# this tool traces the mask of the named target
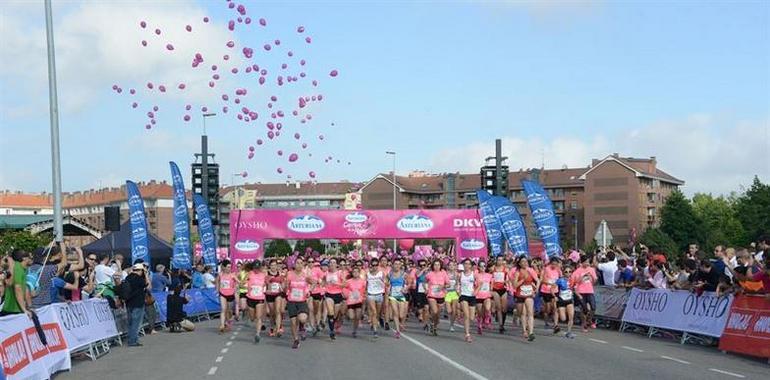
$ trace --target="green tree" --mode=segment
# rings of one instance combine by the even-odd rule
[[[291,248],[286,240],[276,239],[268,242],[265,247],[265,257],[285,257],[291,254]]]
[[[736,216],[745,230],[746,240],[755,240],[761,235],[770,233],[770,185],[762,183],[757,176],[755,177],[751,187],[742,195],[736,201],[735,208]]]
[[[31,252],[40,247],[44,247],[52,241],[52,238],[50,234],[42,234],[34,235],[28,231],[24,230],[20,230],[16,231],[7,231],[0,234],[0,255],[9,254],[14,249],[21,249],[28,252]]]
[[[731,198],[726,198],[722,196],[714,198],[709,194],[696,194],[693,198],[692,202],[694,211],[696,216],[701,223],[701,227],[703,234],[703,249],[707,252],[713,252],[713,248],[718,245],[740,246],[746,244],[746,236],[743,226],[738,218],[735,209],[735,199]]]
[[[318,239],[308,239],[306,240],[298,240],[294,250],[299,252],[303,254],[308,247],[313,251],[317,251],[321,254],[325,254],[326,246]]]
[[[700,243],[702,235],[701,224],[694,211],[691,203],[684,195],[681,191],[675,189],[667,199],[661,211],[661,224],[660,229],[668,235],[676,244],[678,248],[677,252],[684,251],[690,243]]]
[[[663,252],[672,262],[681,257],[683,250],[681,250],[673,239],[661,229],[657,228],[649,228],[643,233],[639,239],[639,242],[650,248],[654,253]]]

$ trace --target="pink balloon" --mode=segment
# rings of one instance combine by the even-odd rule
[[[191,118],[190,115],[184,115],[183,119],[185,122],[189,122]]]
[[[238,73],[238,69],[236,68],[232,68],[231,71],[231,73],[236,74]]]
[[[282,128],[282,124],[281,123],[277,123],[276,125],[276,129],[279,130],[283,129]]]
[[[281,66],[282,69],[285,69],[289,66],[285,63],[283,63]]]
[[[293,56],[293,52],[292,51],[288,51],[287,53],[288,57],[292,57]]]
[[[266,69],[262,69],[261,71],[260,69],[260,75],[264,76],[268,74],[267,70]]]
[[[252,70],[253,69],[249,66],[247,66],[245,70],[246,73],[250,73]]]
[[[301,136],[300,135],[298,132],[294,134],[294,138],[299,140]]]
[[[222,98],[223,101],[227,101],[229,100],[229,96],[226,94],[222,94],[221,98]]]
[[[248,150],[253,152],[255,149],[255,147],[253,146],[249,146]]]
[[[295,116],[299,115],[298,114],[298,112],[299,111],[296,110],[292,111],[292,114]]]
[[[243,120],[243,115],[241,114],[237,114],[237,119],[242,120]]]
[[[161,33],[161,30],[156,28],[155,30],[155,34],[158,35],[162,34]]]
[[[314,94],[311,98],[312,101],[316,101],[317,100],[317,96],[315,95]]]
[[[234,31],[235,26],[235,22],[232,20],[231,19],[228,23],[228,28],[230,31]]]
[[[252,21],[250,17],[246,17],[244,21],[245,24],[250,24],[251,22]]]
[[[284,117],[284,112],[282,110],[278,110],[277,114],[279,118],[280,117]]]
[[[256,120],[258,118],[258,114],[257,113],[252,111],[253,112],[249,112],[249,116],[252,120]]]
[[[312,83],[313,86],[317,86],[318,85],[318,81],[317,80],[313,80]]]
[[[220,79],[220,75],[219,74],[215,74],[211,77],[215,80],[219,80]]]
[[[274,95],[270,97],[271,101],[275,101],[274,102],[278,100],[277,96]]]
[[[113,90],[117,90],[118,88],[118,86],[117,85],[113,85],[112,88]]]
[[[148,82],[146,86],[147,86],[148,89],[153,89],[153,84],[150,82]]]
[[[307,120],[312,120],[312,116],[311,114],[307,114],[306,117]]]
[[[300,65],[304,66],[306,63],[307,62],[303,59],[300,60]]]
[[[209,81],[208,86],[209,84],[209,87],[213,88],[215,86],[215,82],[213,81]]]
[[[299,121],[303,124],[307,123],[306,122],[306,118],[305,120],[304,118]]]
[[[181,83],[178,85],[178,89],[183,90],[187,87],[186,86],[184,83]]]
[[[266,125],[268,129],[273,130],[275,127],[274,123],[270,121],[269,120],[266,124]]]
[[[248,176],[248,172],[245,171],[241,174],[242,178],[246,178]]]
[[[166,91],[166,87],[163,85],[159,85],[158,89],[159,89],[160,92],[164,92]]]
[[[146,28],[147,24],[145,21],[141,21],[140,23],[140,27],[142,28]]]
[[[279,167],[278,169],[277,167],[277,171],[280,175],[281,174],[283,173],[283,169]]]
[[[133,95],[136,93],[136,90],[132,88],[132,89],[129,90],[129,92],[132,96]]]
[[[133,102],[132,104],[132,108],[136,108],[138,107],[138,103],[137,102]]]
[[[303,143],[302,146],[303,149],[306,149],[307,147],[307,143]]]
[[[299,156],[295,153],[291,153],[289,157],[289,162],[293,162],[297,161],[298,157]]]
[[[208,112],[208,108],[205,106],[204,105],[201,109],[202,112],[204,113]]]
[[[260,76],[259,80],[258,81],[260,85],[263,85],[264,84],[266,79],[265,78],[264,76]]]
[[[316,173],[313,171],[311,171],[308,173],[311,178],[315,178],[316,177]]]
[[[245,122],[249,122],[250,120],[251,119],[247,116],[244,116],[244,120]]]
[[[306,74],[305,72],[301,72],[300,75],[300,77],[304,78],[305,76],[306,78]]]
[[[228,8],[231,9],[235,7],[235,4],[231,2],[228,4]]]
[[[259,66],[256,64],[254,64],[251,66],[252,68],[255,72],[258,71],[259,71]]]
[[[249,153],[248,155],[248,159],[252,159],[254,157],[254,153]]]
[[[336,70],[332,70],[329,75],[332,77],[336,77],[338,75],[338,71]]]
[[[306,104],[306,102],[304,98],[300,97],[298,101],[298,104],[300,108],[304,108]]]
[[[243,114],[247,114],[251,111],[246,107],[242,107],[241,110],[241,111]]]
[[[157,112],[159,109],[159,108],[157,105],[153,107],[153,111]]]
[[[281,42],[279,41],[281,40],[276,39],[275,41],[274,39],[274,44],[277,46],[279,46]]]
[[[192,30],[192,29],[191,25],[186,25],[185,29],[189,32],[193,31]]]
[[[235,104],[240,104],[240,102],[241,102],[239,98],[237,98],[234,100]]]
[[[317,97],[318,101],[321,101],[323,99],[323,95],[319,94]]]
[[[275,134],[276,137],[280,136],[281,132],[280,131],[276,131]]]
[[[156,121],[154,118],[150,120],[150,123],[153,125],[157,124],[156,123]]]
[[[191,104],[190,106],[189,104],[185,106],[185,109],[189,111],[190,109],[191,111]]]
[[[122,88],[119,88],[116,90],[118,94],[122,93]]]
[[[304,26],[298,26],[297,28],[297,32],[299,33],[303,33],[305,30]]]
[[[263,140],[259,139],[257,139],[256,143],[258,144],[256,145],[261,145],[263,144]]]
[[[204,17],[203,20],[204,23],[208,23],[209,21],[209,17]]]
[[[244,15],[246,14],[246,10],[244,6],[239,4],[237,7],[237,10],[239,14]]]
[[[229,58],[229,55],[225,54],[224,56],[223,54],[223,60],[229,60],[230,56]]]
[[[242,50],[243,55],[247,58],[249,59],[252,58],[253,54],[253,49],[246,47],[245,46]]]
[[[323,136],[322,134],[318,136],[319,140],[324,140],[324,134]]]
[[[259,24],[262,26],[266,26],[267,24],[266,20],[264,18],[260,18],[259,20]]]
[[[150,124],[146,124],[145,128],[149,130],[150,129],[152,128]]]
[[[235,44],[234,41],[231,40],[227,42],[226,45],[229,48],[233,48]]]
[[[309,36],[305,38],[306,43],[310,44],[312,42],[311,37],[309,37]]]
[[[264,50],[269,51],[271,50],[271,45],[267,44],[266,44],[263,46]]]
[[[283,155],[283,151],[282,150],[278,150],[277,153],[278,156],[282,156]]]
[[[228,113],[228,109],[229,110],[227,106],[223,106],[222,110],[224,114],[225,113]]]
[[[150,118],[154,118],[154,113],[152,111],[148,111],[147,113],[147,117]]]

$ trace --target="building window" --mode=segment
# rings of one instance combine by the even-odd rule
[[[572,210],[576,210],[578,207],[577,201],[574,200],[570,202],[570,207]]]
[[[651,208],[647,208],[647,216],[650,217],[654,217],[656,214],[656,208],[654,207],[649,207]]]
[[[493,180],[486,180],[486,186],[493,186],[494,182]]]
[[[555,201],[557,202],[553,202],[554,209],[557,211],[561,211],[564,210],[565,203],[562,201]]]
[[[648,202],[655,202],[658,198],[658,194],[656,193],[647,193],[647,198]]]

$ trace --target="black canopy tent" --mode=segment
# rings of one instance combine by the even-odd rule
[[[128,221],[120,225],[120,230],[108,233],[101,238],[93,242],[82,247],[84,253],[108,254],[111,256],[118,253],[122,254],[127,260],[125,261],[130,262],[131,254],[131,230],[130,223]],[[151,263],[153,270],[155,265],[160,264],[164,264],[168,269],[173,250],[172,246],[151,233],[148,235]]]

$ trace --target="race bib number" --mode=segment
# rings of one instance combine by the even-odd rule
[[[484,284],[483,282],[480,288],[480,291],[483,292],[488,292],[490,291],[490,287],[489,283],[485,282]]]
[[[360,301],[361,297],[361,296],[360,292],[356,290],[357,291],[352,291],[350,294],[350,300],[354,302]]]
[[[590,275],[586,274],[585,273],[582,277],[582,282],[586,283],[591,282],[591,278]]]
[[[504,281],[505,274],[501,272],[495,272],[494,275],[494,282],[499,283],[505,282]]]
[[[335,273],[335,275],[331,275],[327,277],[327,282],[331,284],[337,284],[338,282],[338,277]]]
[[[231,282],[228,280],[222,280],[221,286],[222,288],[229,289],[231,286]]]
[[[375,294],[380,294],[384,291],[384,287],[381,281],[377,280],[370,282],[370,293]]]
[[[250,292],[252,297],[259,297],[262,295],[264,288],[263,286],[258,285],[254,285],[253,287],[252,285]]]
[[[564,301],[568,301],[572,300],[573,296],[573,295],[572,291],[568,289],[569,290],[563,290],[559,292],[559,298]]]
[[[425,293],[426,291],[426,287],[425,283],[420,283],[418,286],[418,292],[421,293]]]
[[[391,295],[398,296],[402,295],[402,286],[392,286],[391,289]]]
[[[295,288],[291,290],[291,294],[290,295],[292,299],[297,300],[301,300],[304,296],[304,291],[301,289]]]
[[[270,286],[270,291],[273,293],[278,293],[280,290],[281,285],[278,283],[271,283]]]
[[[434,285],[432,286],[431,287],[431,294],[435,296],[441,294],[442,288],[440,285]]]
[[[465,283],[461,285],[461,293],[464,295],[469,296],[473,294],[474,288],[473,283]]]
[[[551,285],[555,284],[556,280],[554,279],[547,279],[546,283],[550,285]]]
[[[523,297],[529,297],[533,296],[534,292],[534,289],[532,285],[523,285],[519,288],[520,290],[519,294]]]

